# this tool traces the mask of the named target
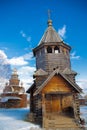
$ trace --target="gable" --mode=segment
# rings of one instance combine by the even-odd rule
[[[63,93],[68,92],[72,92],[73,88],[61,75],[54,75],[48,83],[43,87],[42,92],[43,93],[56,92],[65,92]]]
[[[36,95],[41,92],[42,92],[42,89],[44,92],[49,90],[46,90],[46,87],[48,89],[52,89],[49,91],[53,91],[55,89],[57,92],[57,89],[59,93],[58,87],[58,83],[64,83],[62,85],[62,89],[63,87],[67,87],[70,91],[71,89],[75,91],[73,92],[76,92],[81,93],[82,91],[82,89],[74,82],[73,82],[69,79],[62,73],[58,70],[60,69],[55,69],[57,70],[54,70],[42,84],[43,85],[38,86],[37,90],[34,92],[34,95]],[[53,77],[57,76],[57,79],[56,83],[54,79],[56,79],[56,78]],[[61,79],[62,77],[62,82],[59,82],[58,79]],[[61,84],[59,84],[59,85],[61,89]],[[59,75],[61,78],[58,78]],[[49,85],[50,82],[51,85]],[[68,86],[65,85],[66,83],[67,85]],[[52,87],[49,87],[50,86]]]

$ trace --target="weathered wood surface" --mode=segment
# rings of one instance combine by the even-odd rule
[[[58,75],[59,76],[54,76],[47,85],[43,88],[42,93],[56,92],[59,92],[57,91],[62,92],[72,92],[72,88],[67,81],[65,81],[62,77]]]
[[[51,112],[56,112],[60,111],[65,108],[71,106],[73,106],[73,101],[72,94],[70,95],[62,94],[65,93],[72,93],[72,89],[70,85],[69,87],[69,84],[66,82],[65,81],[62,77],[61,79],[61,76],[54,76],[48,84],[43,88],[42,93],[47,93],[46,98],[45,96],[45,101],[46,111]],[[56,94],[57,91],[57,93],[59,92],[60,94]],[[52,93],[54,94],[49,94]]]
[[[65,129],[67,130],[68,129],[71,130],[69,129],[77,130],[81,130],[81,129],[80,125],[76,122],[74,118],[66,116],[62,114],[58,115],[60,114],[55,113],[53,114],[51,113],[44,116],[43,128],[55,130],[58,128],[60,129],[58,130],[62,129],[60,130]]]
[[[69,69],[70,67],[70,61],[69,57],[65,55],[60,53],[58,54],[52,54],[48,53],[50,54],[42,54],[41,56],[37,56],[36,65],[37,69],[40,69],[41,68],[46,71],[50,73],[52,72],[54,68],[59,67],[60,67],[61,70],[63,70],[68,67]]]

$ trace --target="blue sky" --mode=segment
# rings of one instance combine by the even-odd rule
[[[26,84],[31,84],[33,71],[35,70],[35,60],[32,55],[32,48],[36,47],[42,36],[47,27],[48,13],[48,9],[52,10],[51,11],[51,18],[53,22],[53,26],[59,34],[60,34],[64,41],[72,47],[71,56],[72,69],[76,71],[78,74],[77,79],[75,79],[79,82],[77,82],[83,89],[87,91],[87,73],[86,69],[87,63],[87,32],[86,34],[87,28],[87,0],[36,0],[0,0],[0,55],[2,55],[2,57],[5,63],[10,63],[12,68],[16,67],[18,70],[20,77],[23,82],[26,82],[26,78],[28,79]]]

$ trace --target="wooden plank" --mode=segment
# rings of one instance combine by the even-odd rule
[[[59,91],[64,92],[72,92],[72,88],[67,81],[66,81],[60,76],[55,76],[49,81],[51,82],[47,82],[49,83],[43,88],[42,93],[54,92],[58,91],[57,92]],[[49,86],[50,86],[50,87],[49,88]]]

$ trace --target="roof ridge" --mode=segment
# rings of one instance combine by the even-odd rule
[[[48,73],[42,69],[41,68],[37,70],[34,75],[36,76],[38,75],[42,76],[40,75],[48,75]]]

